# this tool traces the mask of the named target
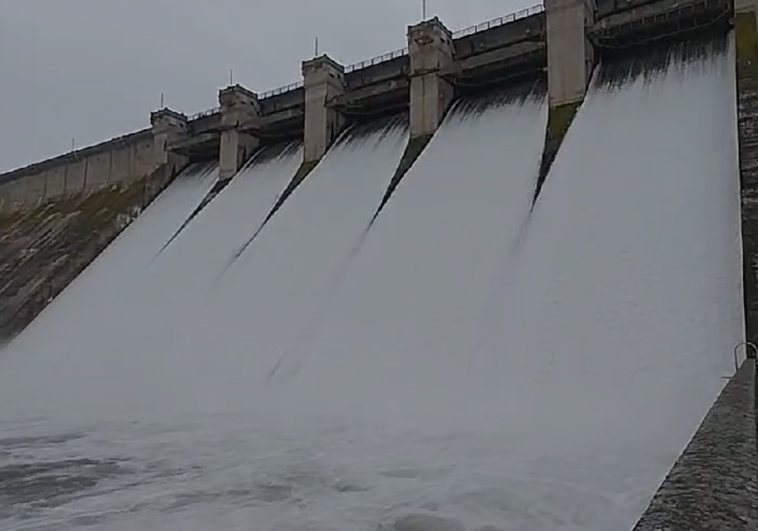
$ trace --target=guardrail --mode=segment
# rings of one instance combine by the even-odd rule
[[[539,4],[534,6],[503,16],[485,22],[456,31],[453,34],[453,38],[458,38],[468,36],[524,18],[544,11],[544,4]]]
[[[198,112],[194,114],[188,116],[188,121],[191,121],[215,114],[221,110],[219,106],[213,108]]]
[[[509,23],[544,11],[544,4],[539,4],[534,6],[472,26],[454,32],[453,37],[458,38],[470,35]],[[386,62],[401,57],[408,55],[409,51],[407,47],[390,52],[359,62],[346,66],[344,70],[347,73]],[[303,87],[303,81],[301,80],[261,93],[258,99],[263,99],[281,94]],[[220,107],[214,107],[214,108],[199,112],[188,117],[189,120],[194,120],[220,112]]]
[[[288,92],[294,90],[303,86],[303,82],[301,79],[300,81],[294,82],[287,85],[283,86],[264,92],[259,95],[259,99],[264,99],[273,96]]]
[[[345,69],[345,73],[347,73],[385,62],[403,56],[408,55],[408,48],[404,48],[402,49],[393,51],[373,58],[349,65]]]

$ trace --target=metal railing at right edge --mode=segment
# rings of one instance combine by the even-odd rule
[[[735,367],[735,372],[739,371],[739,351],[742,346],[745,350],[745,355],[746,359],[751,359],[756,360],[758,353],[758,349],[755,344],[749,341],[744,341],[739,343],[734,347],[733,354],[734,361]]]
[[[488,21],[453,32],[453,38],[458,38],[468,36],[524,18],[543,12],[545,9],[543,4],[539,4],[534,6],[506,15]]]

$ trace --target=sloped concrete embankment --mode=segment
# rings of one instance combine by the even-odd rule
[[[85,190],[79,193],[50,200],[34,208],[21,210],[0,216],[0,343],[9,341],[36,317],[48,303],[82,272],[155,197],[160,193],[176,174],[174,167],[163,165],[149,175],[135,181],[114,183],[96,190]]]

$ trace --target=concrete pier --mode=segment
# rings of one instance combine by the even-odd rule
[[[433,134],[453,100],[455,94],[453,86],[440,73],[450,68],[453,63],[454,49],[452,32],[436,17],[407,28],[407,37],[410,62],[410,126],[411,138],[427,136]]]
[[[226,180],[231,179],[245,161],[259,145],[258,139],[252,135],[242,131],[243,126],[248,126],[258,120],[260,116],[258,98],[256,94],[239,85],[235,85],[220,90],[218,97],[221,110],[221,131],[219,155],[219,180]]]
[[[582,101],[584,97],[594,61],[592,46],[587,38],[586,28],[592,28],[594,7],[591,0],[545,0],[547,37],[549,101],[551,108]]]
[[[550,112],[540,176],[540,185],[584,96],[596,58],[611,59],[616,50],[638,53],[664,35],[681,40],[691,31],[726,32],[734,23],[726,14],[736,7],[737,21],[755,20],[755,0],[738,0],[736,6],[729,0],[545,0],[545,6],[539,5],[452,33],[437,17],[407,28],[406,48],[343,67],[326,55],[302,62],[302,80],[259,95],[238,85],[219,91],[219,106],[188,116],[165,108],[151,115],[152,127],[0,175],[0,211],[12,210],[63,194],[70,194],[151,173],[156,166],[168,160],[173,167],[182,166],[181,161],[219,160],[222,180],[231,177],[260,144],[303,139],[305,167],[319,161],[350,120],[363,120],[408,111],[413,139],[426,139],[433,134],[454,98],[504,87],[510,83],[541,79],[548,72]]]
[[[335,109],[329,105],[330,101],[344,93],[345,89],[344,67],[326,55],[322,55],[313,59],[302,62],[302,72],[304,83],[304,162],[308,163],[320,160],[341,131],[345,123],[344,117]]]
[[[183,114],[168,108],[164,108],[151,113],[150,120],[153,137],[153,144],[152,148],[154,161],[155,166],[168,163],[169,159],[169,151],[166,147],[171,143],[186,138],[188,133],[187,117]]]

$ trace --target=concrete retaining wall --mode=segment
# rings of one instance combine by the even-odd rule
[[[153,135],[149,128],[140,131],[63,155],[0,175],[0,214],[7,214],[22,209],[27,209],[43,202],[63,196],[96,190],[110,184],[132,182],[146,176],[156,169],[153,160]]]
[[[667,476],[634,530],[639,531],[745,531],[758,529],[758,465],[756,457],[756,366],[754,360],[746,360],[724,389],[691,441]]]

